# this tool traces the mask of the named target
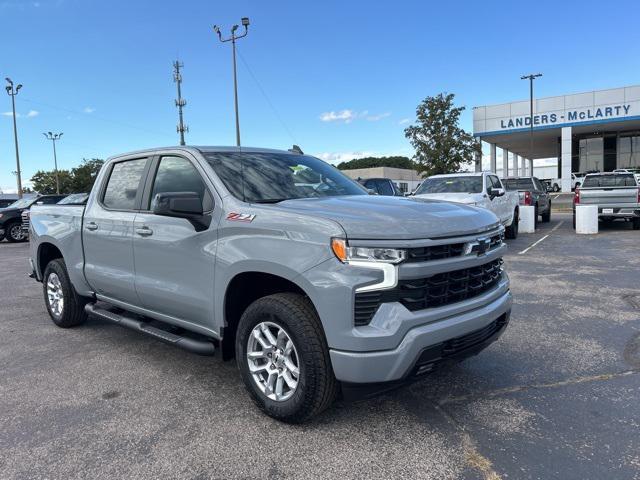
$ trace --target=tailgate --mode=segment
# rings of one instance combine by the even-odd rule
[[[580,188],[580,204],[596,204],[600,205],[605,204],[638,204],[638,187],[605,187],[603,188],[596,188],[592,189],[588,188]]]

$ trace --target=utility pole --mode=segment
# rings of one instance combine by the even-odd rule
[[[180,136],[180,145],[185,146],[184,133],[189,131],[188,126],[184,125],[183,118],[183,107],[186,106],[187,101],[183,99],[181,95],[181,89],[182,77],[180,69],[185,65],[177,60],[173,63],[174,71],[174,81],[177,85],[177,92],[178,98],[175,100],[175,104],[178,109],[179,117],[179,122],[177,126],[177,131]]]
[[[22,84],[18,84],[14,89],[14,84],[12,80],[7,77],[6,80],[8,84],[6,87],[7,94],[11,96],[12,100],[13,123],[15,148],[16,162],[17,172],[16,170],[17,180],[18,197],[21,199],[23,195],[22,192],[21,171],[20,166],[19,151],[17,131],[16,114],[15,101],[15,97],[18,93],[18,91],[22,88]]]
[[[522,80],[528,79],[530,83],[530,143],[529,156],[531,163],[531,174],[533,177],[533,124],[533,98],[534,100],[533,91],[533,83],[535,79],[542,76],[541,72],[536,74],[532,74],[521,76]]]
[[[244,33],[240,35],[236,35],[236,32],[239,27],[237,24],[232,26],[231,31],[231,38],[223,39],[220,29],[217,25],[213,25],[213,30],[218,36],[221,42],[225,43],[231,41],[232,43],[233,69],[234,91],[235,116],[236,126],[236,142],[237,146],[241,146],[240,137],[239,115],[238,106],[237,76],[236,59],[236,40],[244,37],[248,34],[249,18],[247,17],[243,17],[240,22],[244,27]]]
[[[52,141],[53,145],[54,163],[55,172],[56,188],[56,194],[60,194],[59,176],[57,164],[56,141],[60,139],[63,133],[58,133],[54,134],[50,131],[42,134],[48,139]]]

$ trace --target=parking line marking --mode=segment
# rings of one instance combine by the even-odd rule
[[[538,240],[532,244],[528,247],[518,253],[518,255],[521,255],[526,253],[534,247],[543,241],[547,238],[561,226],[564,222],[565,221],[560,221],[549,233]]]

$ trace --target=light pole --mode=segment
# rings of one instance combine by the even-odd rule
[[[56,141],[60,139],[63,133],[59,133],[53,134],[52,132],[42,133],[47,139],[52,141],[53,145],[55,175],[56,183],[56,194],[60,194],[59,177],[57,164],[56,145]]]
[[[22,84],[18,84],[14,89],[14,84],[12,80],[7,77],[6,80],[8,84],[6,87],[7,94],[11,96],[12,100],[12,109],[14,133],[14,137],[15,149],[17,172],[16,171],[17,178],[17,182],[18,194],[19,198],[22,198],[22,192],[21,171],[20,166],[19,151],[17,131],[16,113],[15,104],[15,97],[18,93],[18,91],[22,88]]]
[[[213,25],[213,29],[222,43],[232,41],[233,69],[234,91],[235,116],[236,124],[236,140],[237,146],[240,146],[240,131],[239,122],[238,101],[237,82],[236,61],[236,40],[244,37],[248,34],[249,18],[247,17],[242,17],[241,22],[244,27],[244,33],[240,35],[235,35],[239,25],[233,25],[231,29],[231,38],[223,39],[220,29],[217,25]]]
[[[529,154],[531,169],[531,174],[533,177],[533,97],[533,81],[537,78],[542,76],[541,72],[536,74],[532,74],[521,76],[521,79],[524,80],[528,79],[530,83],[530,145]]]

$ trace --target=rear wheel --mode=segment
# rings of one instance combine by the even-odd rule
[[[516,209],[515,211],[514,209],[513,219],[511,225],[508,226],[505,231],[505,236],[510,239],[516,239],[518,235],[518,228],[519,218],[518,209]]]
[[[337,383],[332,370],[328,349],[320,321],[310,301],[301,295],[293,293],[282,293],[268,296],[257,300],[249,306],[240,319],[236,339],[236,359],[245,386],[256,405],[269,416],[285,422],[298,423],[306,421],[329,407],[337,395]]]
[[[87,299],[78,295],[74,290],[68,275],[64,261],[61,259],[55,259],[50,262],[45,269],[43,277],[43,291],[46,306],[53,323],[62,328],[70,328],[84,323],[87,317],[84,308],[88,301]]]
[[[8,241],[13,243],[25,241],[27,237],[26,233],[23,231],[21,223],[17,222],[11,224],[7,227],[5,235]]]
[[[541,217],[543,223],[547,223],[550,222],[551,216],[551,203],[549,203],[549,205],[548,209]]]

